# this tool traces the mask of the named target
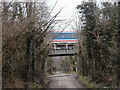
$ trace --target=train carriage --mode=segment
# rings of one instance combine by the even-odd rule
[[[51,44],[51,48],[54,49],[74,49],[75,46],[78,41],[77,36],[75,31],[65,31],[61,33],[62,32],[58,32],[52,31],[50,34],[50,39],[52,40]]]

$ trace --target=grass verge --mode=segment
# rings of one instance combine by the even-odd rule
[[[51,80],[47,77],[45,77],[44,80],[44,84],[43,88],[47,88],[46,87],[50,81]]]
[[[77,79],[83,83],[87,88],[95,88],[96,84],[95,83],[90,81],[90,79],[84,76],[80,75],[81,76],[77,76]]]

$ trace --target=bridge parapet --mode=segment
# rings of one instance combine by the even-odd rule
[[[49,51],[49,56],[61,56],[74,55],[77,53],[76,50],[72,49],[53,49]]]

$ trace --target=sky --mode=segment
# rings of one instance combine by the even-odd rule
[[[53,15],[54,14],[59,10],[62,8],[63,8],[61,13],[59,15],[60,20],[61,19],[66,19],[64,20],[72,19],[70,20],[74,19],[73,20],[75,19],[76,8],[78,4],[79,6],[82,2],[83,1],[89,1],[87,0],[58,0],[59,1],[56,0],[47,0],[49,6],[52,7],[53,7],[53,6],[55,3],[57,1],[57,3],[53,11]],[[96,3],[100,3],[102,1],[102,2],[105,1],[117,1],[119,0],[94,0],[98,2]],[[72,25],[75,23],[72,22],[70,26],[69,24],[68,28],[65,29],[69,31],[70,30],[72,30],[71,25]]]
[[[74,19],[75,11],[76,13],[76,8],[78,4],[81,4],[82,0],[58,0],[59,1],[56,0],[48,0],[48,4],[50,7],[54,7],[53,6],[55,3],[57,1],[57,3],[53,11],[53,15],[54,14],[60,10],[62,7],[62,10],[60,14],[59,13],[59,18],[67,21],[69,20],[73,20]],[[69,25],[65,30],[67,31],[72,30],[71,25]],[[72,23],[71,22],[71,24],[72,24]]]
[[[58,0],[57,5],[56,6],[54,10],[55,12],[59,10],[60,8],[64,8],[63,9],[61,13],[61,16],[65,16],[65,17],[70,15],[75,11],[75,7],[79,4],[80,4],[82,0]],[[54,5],[54,4],[57,0],[48,0],[48,4],[52,6]]]

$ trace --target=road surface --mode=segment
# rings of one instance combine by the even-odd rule
[[[49,86],[48,84],[48,88],[85,88],[86,87],[75,79],[76,75],[72,74],[65,74],[58,72],[54,75],[49,76],[50,80],[51,80]],[[88,89],[83,89],[86,90]],[[75,89],[75,90],[76,90],[77,89]]]

